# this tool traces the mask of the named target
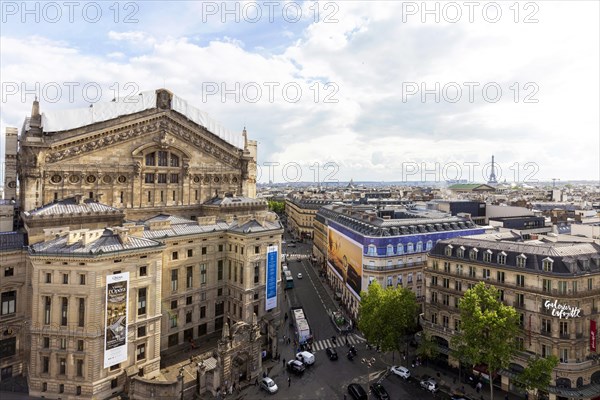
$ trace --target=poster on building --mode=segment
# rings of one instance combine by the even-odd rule
[[[267,249],[266,274],[266,288],[265,293],[266,295],[265,308],[267,311],[276,307],[277,305],[277,277],[278,255],[278,246],[269,246]]]
[[[596,352],[597,350],[597,332],[596,321],[594,320],[590,320],[590,352]]]
[[[104,363],[104,368],[108,368],[116,364],[123,362],[127,360],[127,321],[129,272],[119,274],[107,275],[106,282],[106,304],[105,313],[106,317],[105,334]]]
[[[353,291],[356,296],[360,296],[360,292],[362,288],[362,246],[348,237],[329,227],[328,228],[328,262],[341,278],[348,288]]]

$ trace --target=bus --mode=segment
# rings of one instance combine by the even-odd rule
[[[288,270],[286,270],[284,274],[285,284],[285,290],[294,288],[294,285],[293,278],[290,271]]]
[[[291,311],[295,332],[295,336],[299,344],[302,345],[308,343],[312,343],[313,338],[311,332],[310,327],[306,318],[302,307],[292,307]]]

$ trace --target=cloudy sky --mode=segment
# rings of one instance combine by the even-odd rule
[[[164,86],[212,116],[232,131],[240,131],[246,126],[251,139],[259,140],[260,181],[269,181],[268,163],[279,163],[271,167],[272,180],[332,181],[361,180],[376,181],[468,179],[481,182],[493,153],[501,169],[501,179],[533,182],[550,178],[600,180],[599,71],[600,3],[593,1],[476,2],[471,6],[462,2],[347,1],[295,2],[151,2],[77,2],[71,8],[63,3],[38,3],[2,2],[1,53],[2,108],[0,116],[2,136],[6,126],[21,126],[37,91],[43,111],[78,107]]]

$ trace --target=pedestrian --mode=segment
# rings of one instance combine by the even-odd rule
[[[283,357],[283,365],[281,366],[285,367],[286,361],[285,357],[284,359]]]
[[[255,386],[258,386],[258,377],[257,375],[255,382]]]
[[[292,378],[288,377],[288,387],[292,386],[291,385],[291,379]]]

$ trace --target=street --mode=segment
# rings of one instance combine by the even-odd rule
[[[243,392],[240,398],[253,399],[262,399],[267,397],[275,399],[343,399],[345,395],[350,400],[347,388],[350,383],[359,383],[365,390],[388,372],[389,368],[381,359],[381,355],[374,350],[367,350],[365,340],[354,334],[348,335],[348,342],[356,347],[358,354],[352,361],[346,357],[347,349],[344,336],[338,334],[329,318],[328,311],[337,309],[337,305],[325,287],[325,283],[311,263],[309,258],[304,257],[301,261],[296,261],[297,255],[311,255],[312,243],[296,243],[296,247],[288,247],[287,251],[290,255],[286,261],[294,279],[294,288],[288,290],[283,302],[283,312],[288,311],[290,298],[294,296],[304,309],[314,337],[313,350],[316,360],[314,365],[309,367],[302,376],[290,375],[285,371],[283,359],[289,361],[295,354],[293,343],[289,345],[283,342],[283,336],[279,339],[281,359],[279,366],[270,370],[270,376],[280,388],[276,394],[270,395],[256,387],[250,387]],[[391,374],[380,381],[393,399],[418,399],[433,398],[433,395],[426,393],[413,381],[406,381]],[[325,348],[332,345],[337,349],[339,359],[331,362],[326,355]],[[287,324],[282,334],[293,337],[293,333]],[[337,344],[333,345],[331,339],[334,335],[338,336]],[[297,278],[299,272],[303,274],[302,280]],[[289,375],[291,379],[289,387],[287,380]],[[289,242],[290,238],[286,235],[285,240]]]

